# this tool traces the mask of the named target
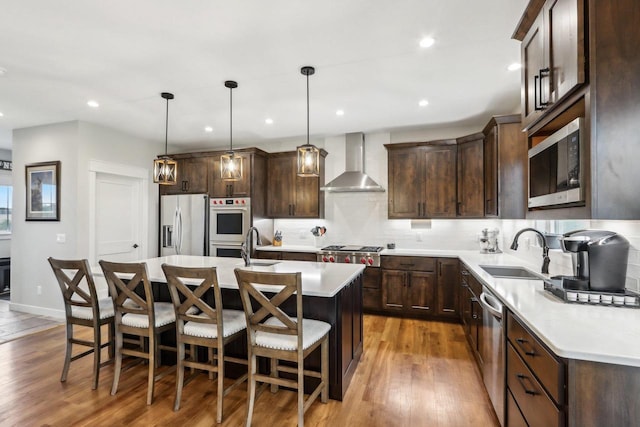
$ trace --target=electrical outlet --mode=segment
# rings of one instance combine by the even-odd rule
[[[36,289],[37,295],[41,295],[42,293],[42,288],[39,284]]]
[[[422,232],[417,232],[416,235],[416,241],[421,242],[422,242]]]
[[[66,241],[66,234],[56,234],[56,242],[59,243],[65,243]]]

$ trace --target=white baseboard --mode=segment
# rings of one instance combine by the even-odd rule
[[[36,306],[21,304],[10,302],[9,307],[11,311],[23,312],[25,313],[42,316],[46,316],[64,321],[65,319],[65,314],[64,310],[50,309]]]

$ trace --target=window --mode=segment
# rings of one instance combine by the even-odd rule
[[[12,226],[12,186],[0,185],[0,235],[7,234],[11,234]]]

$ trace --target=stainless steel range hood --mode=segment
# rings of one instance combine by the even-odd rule
[[[346,149],[346,171],[321,188],[321,190],[329,192],[385,192],[384,188],[374,181],[374,180],[364,173],[364,133],[350,133],[346,135],[345,147]]]

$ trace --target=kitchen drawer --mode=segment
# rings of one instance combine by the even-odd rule
[[[399,256],[381,256],[381,267],[385,269],[421,271],[435,271],[437,258],[421,257]]]
[[[547,427],[560,426],[564,426],[564,413],[557,408],[553,401],[544,390],[540,383],[525,364],[511,344],[507,344],[507,386],[526,421],[529,426],[543,426]]]
[[[543,345],[534,335],[529,332],[511,312],[508,312],[507,323],[507,335],[509,340],[518,353],[529,367],[555,401],[557,403],[561,405],[565,403],[565,394],[564,363],[556,359]]]
[[[280,260],[282,259],[281,252],[277,251],[264,251],[258,250],[257,252],[256,250],[257,258],[262,259],[271,259]]]
[[[478,299],[482,293],[482,285],[473,275],[469,275],[467,281],[467,283],[469,287],[475,295]]]
[[[378,311],[382,310],[382,298],[381,291],[379,290],[368,288],[363,288],[363,308],[365,311],[369,310]]]
[[[506,405],[507,409],[506,418],[506,426],[511,427],[529,427],[525,419],[517,405],[510,391],[507,389],[506,396],[507,400]]]

